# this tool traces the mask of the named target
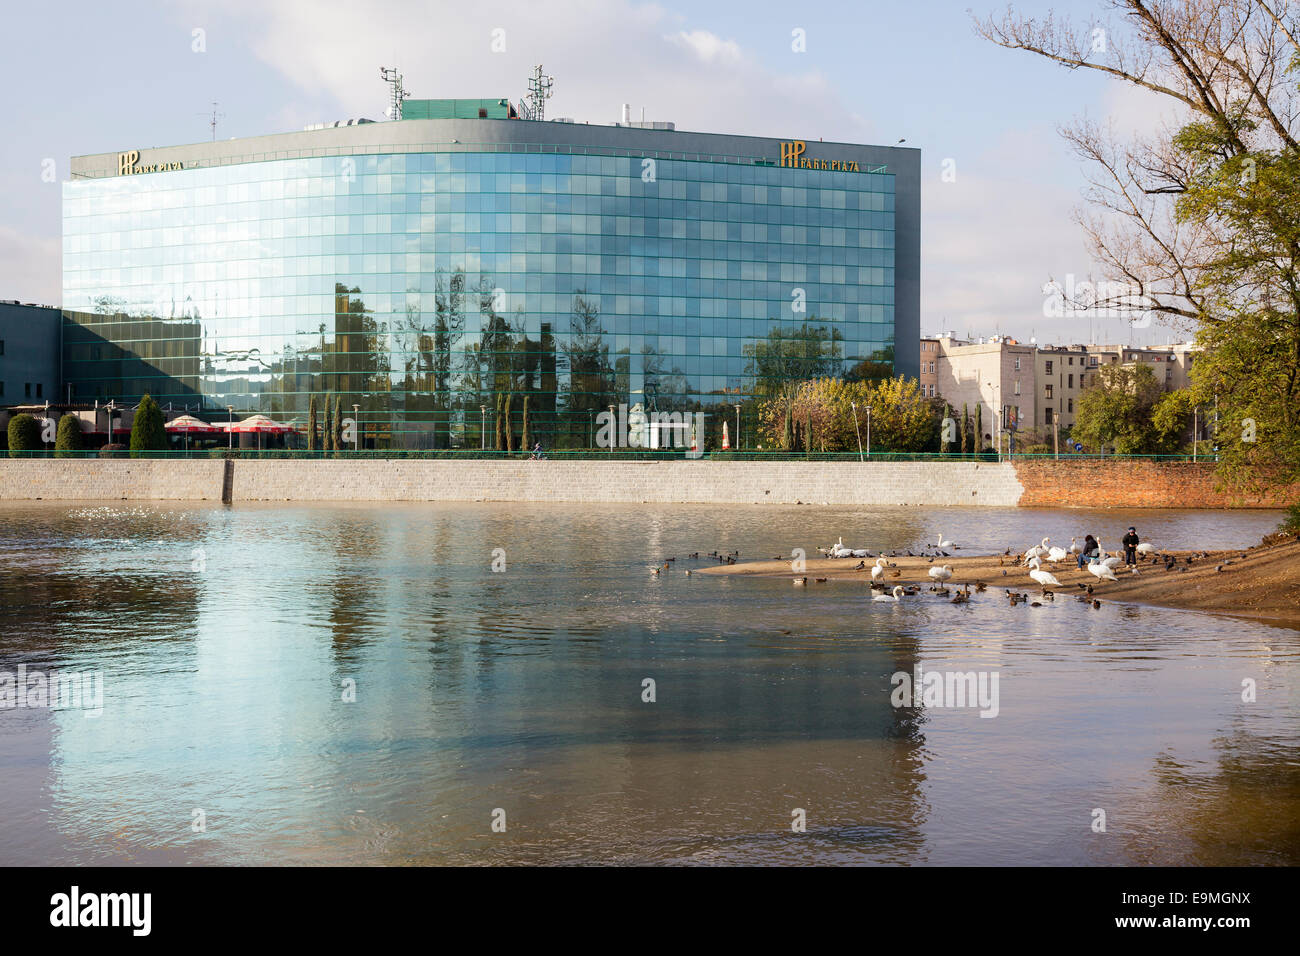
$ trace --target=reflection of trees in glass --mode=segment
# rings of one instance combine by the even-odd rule
[[[894,377],[894,346],[890,344],[873,352],[869,358],[862,359],[854,365],[845,373],[844,378],[846,382],[876,382],[888,380]]]
[[[779,393],[784,383],[839,375],[843,353],[843,334],[827,325],[815,325],[807,320],[796,329],[789,329],[778,326],[770,330],[765,340],[744,345],[744,355],[749,361],[745,374],[754,377],[756,393],[769,396]]]
[[[359,286],[349,289],[342,283],[336,283],[335,326],[332,361],[326,366],[327,388],[342,393],[350,400],[355,400],[363,392],[373,390],[387,390],[390,365],[387,347],[383,340],[386,330],[364,304]]]
[[[618,403],[614,367],[610,362],[609,345],[605,338],[606,333],[602,326],[598,306],[581,290],[575,294],[571,315],[568,341],[562,350],[568,367],[568,380],[564,387],[563,407],[568,413],[568,430],[570,438],[577,438],[581,444],[586,442],[585,425],[589,417]]]
[[[464,304],[466,275],[462,269],[456,269],[449,278],[440,269],[435,279],[434,310],[431,322],[427,322],[424,314],[417,305],[408,302],[401,338],[405,369],[405,412],[419,414],[429,420],[430,428],[428,435],[408,435],[408,442],[421,447],[450,448],[452,417],[457,405],[452,386],[452,377],[465,327]]]

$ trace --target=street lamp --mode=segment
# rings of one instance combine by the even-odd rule
[[[359,452],[359,404],[353,404],[352,406],[354,410],[354,451]]]
[[[866,417],[866,428],[867,434],[866,453],[867,457],[870,457],[871,451],[871,417],[872,407],[869,405],[865,406]]]
[[[855,431],[859,448],[860,463],[863,459],[863,453],[862,448],[861,433],[859,429],[857,416],[856,413],[856,403],[851,402],[855,424]]]
[[[617,437],[617,418],[614,404],[608,406],[611,416],[610,447],[610,454],[613,455]]]
[[[233,450],[233,405],[229,405],[227,406],[229,417],[228,440],[228,448]]]
[[[113,444],[113,412],[116,406],[114,401],[110,400],[105,406],[107,412],[108,424],[108,443]]]
[[[995,400],[994,405],[995,422],[994,435],[998,462],[1002,461],[1001,435],[1002,425],[1002,408],[1000,400],[1000,381],[997,383],[985,382],[993,391]],[[978,445],[982,436],[977,436],[976,444]]]
[[[740,418],[741,404],[735,404],[734,406],[736,410],[736,434],[735,447],[737,451],[740,450]]]
[[[486,450],[486,422],[485,418],[486,414],[486,405],[481,405],[481,450]]]

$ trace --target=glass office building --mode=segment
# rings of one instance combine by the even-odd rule
[[[919,192],[917,151],[812,143],[795,162],[791,145],[775,140],[530,120],[454,118],[339,126],[253,139],[77,158],[64,192],[64,379],[76,400],[135,401],[146,392],[175,409],[261,414],[302,425],[311,395],[359,408],[366,447],[495,447],[508,427],[513,448],[528,434],[550,447],[590,446],[595,414],[614,404],[651,411],[703,412],[716,426],[776,391],[785,380],[874,369],[916,375]]]

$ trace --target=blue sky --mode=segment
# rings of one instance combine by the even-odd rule
[[[1083,172],[1056,129],[1081,114],[1140,127],[1159,112],[1153,96],[1084,71],[1071,72],[1024,53],[1003,50],[974,35],[969,14],[1003,9],[997,0],[796,4],[768,0],[643,4],[618,0],[568,2],[391,0],[376,6],[351,0],[240,0],[106,4],[72,0],[57,9],[10,5],[3,14],[6,36],[20,39],[0,62],[0,99],[10,134],[0,139],[0,298],[57,303],[60,295],[60,187],[71,155],[208,140],[207,114],[218,101],[220,138],[294,130],[313,122],[358,116],[382,119],[387,95],[378,66],[397,62],[414,97],[521,96],[532,64],[539,62],[557,79],[547,114],[597,122],[615,121],[622,102],[685,129],[891,144],[901,138],[923,151],[922,329],[1036,335],[1040,341],[1167,341],[1180,335],[1162,327],[1133,332],[1120,320],[1099,323],[1043,316],[1043,283],[1097,272],[1070,211],[1080,202]],[[1024,12],[1069,14],[1082,23],[1104,12],[1100,0],[1021,4]],[[806,53],[791,50],[794,29],[806,31]],[[494,29],[505,30],[505,52],[490,51]],[[945,159],[957,173],[952,183],[942,180]],[[52,159],[55,183],[43,180]]]

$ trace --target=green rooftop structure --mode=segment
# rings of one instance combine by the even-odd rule
[[[406,99],[402,105],[402,120],[451,119],[517,119],[518,115],[507,97],[495,99]]]

